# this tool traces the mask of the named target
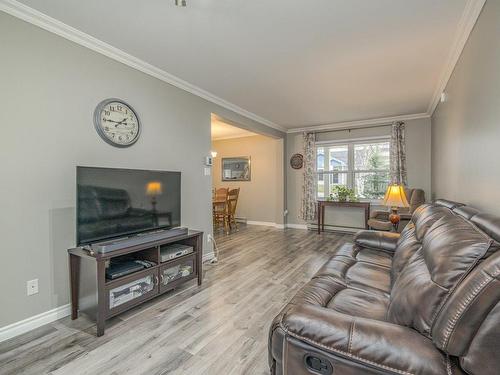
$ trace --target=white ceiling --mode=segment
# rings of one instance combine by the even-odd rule
[[[128,53],[242,108],[283,127],[290,128],[394,116],[426,113],[448,62],[468,0],[188,0],[187,8],[175,7],[172,0],[43,0],[21,0],[25,4]]]
[[[217,115],[212,115],[211,122],[211,138],[213,141],[218,140],[237,138],[252,136],[258,135],[257,134],[240,128],[229,124],[222,119],[216,116]]]

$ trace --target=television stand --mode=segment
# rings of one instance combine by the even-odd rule
[[[197,279],[198,285],[202,285],[202,254],[203,232],[190,230],[185,233],[166,238],[150,238],[146,235],[142,236],[143,242],[131,244],[125,241],[122,246],[112,251],[101,253],[95,251],[90,247],[68,249],[71,292],[71,319],[77,319],[79,312],[83,312],[97,322],[97,336],[102,336],[105,331],[105,324],[106,320],[156,297],[172,290],[192,279]],[[106,269],[113,260],[125,258],[146,261],[151,266],[140,270],[111,280],[106,278]],[[160,251],[163,247],[175,244],[185,245],[193,247],[193,252],[161,263]]]

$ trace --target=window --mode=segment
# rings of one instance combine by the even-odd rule
[[[385,140],[350,142],[326,145],[318,145],[317,150],[317,194],[318,198],[324,198],[332,194],[334,186],[339,185],[344,185],[355,190],[356,195],[362,199],[382,199],[389,183],[389,153],[390,145],[389,140]]]

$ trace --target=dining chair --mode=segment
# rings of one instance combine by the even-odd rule
[[[213,200],[213,221],[214,229],[216,229],[221,226],[222,226],[227,234],[229,234],[229,224],[228,217],[229,219],[228,210],[228,188],[217,188],[215,192]]]
[[[227,219],[229,224],[230,229],[232,229],[232,227],[233,223],[237,231],[238,229],[238,225],[236,221],[236,210],[239,196],[240,188],[237,188],[229,190],[228,195],[227,201],[228,203],[228,215]]]

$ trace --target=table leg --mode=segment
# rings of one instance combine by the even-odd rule
[[[322,205],[322,225],[321,229],[323,233],[324,232],[325,222],[325,205]]]
[[[97,261],[97,268],[98,300],[97,323],[97,337],[104,335],[105,329],[106,309],[107,303],[106,299],[105,280],[105,261]]]
[[[79,300],[79,292],[80,270],[80,257],[73,254],[69,254],[70,281],[71,293],[71,319],[74,320],[78,318]]]
[[[318,202],[317,207],[317,230],[318,234],[320,234],[321,228],[321,203]]]
[[[365,229],[369,229],[368,222],[370,213],[370,209],[369,206],[367,207],[365,207]]]

